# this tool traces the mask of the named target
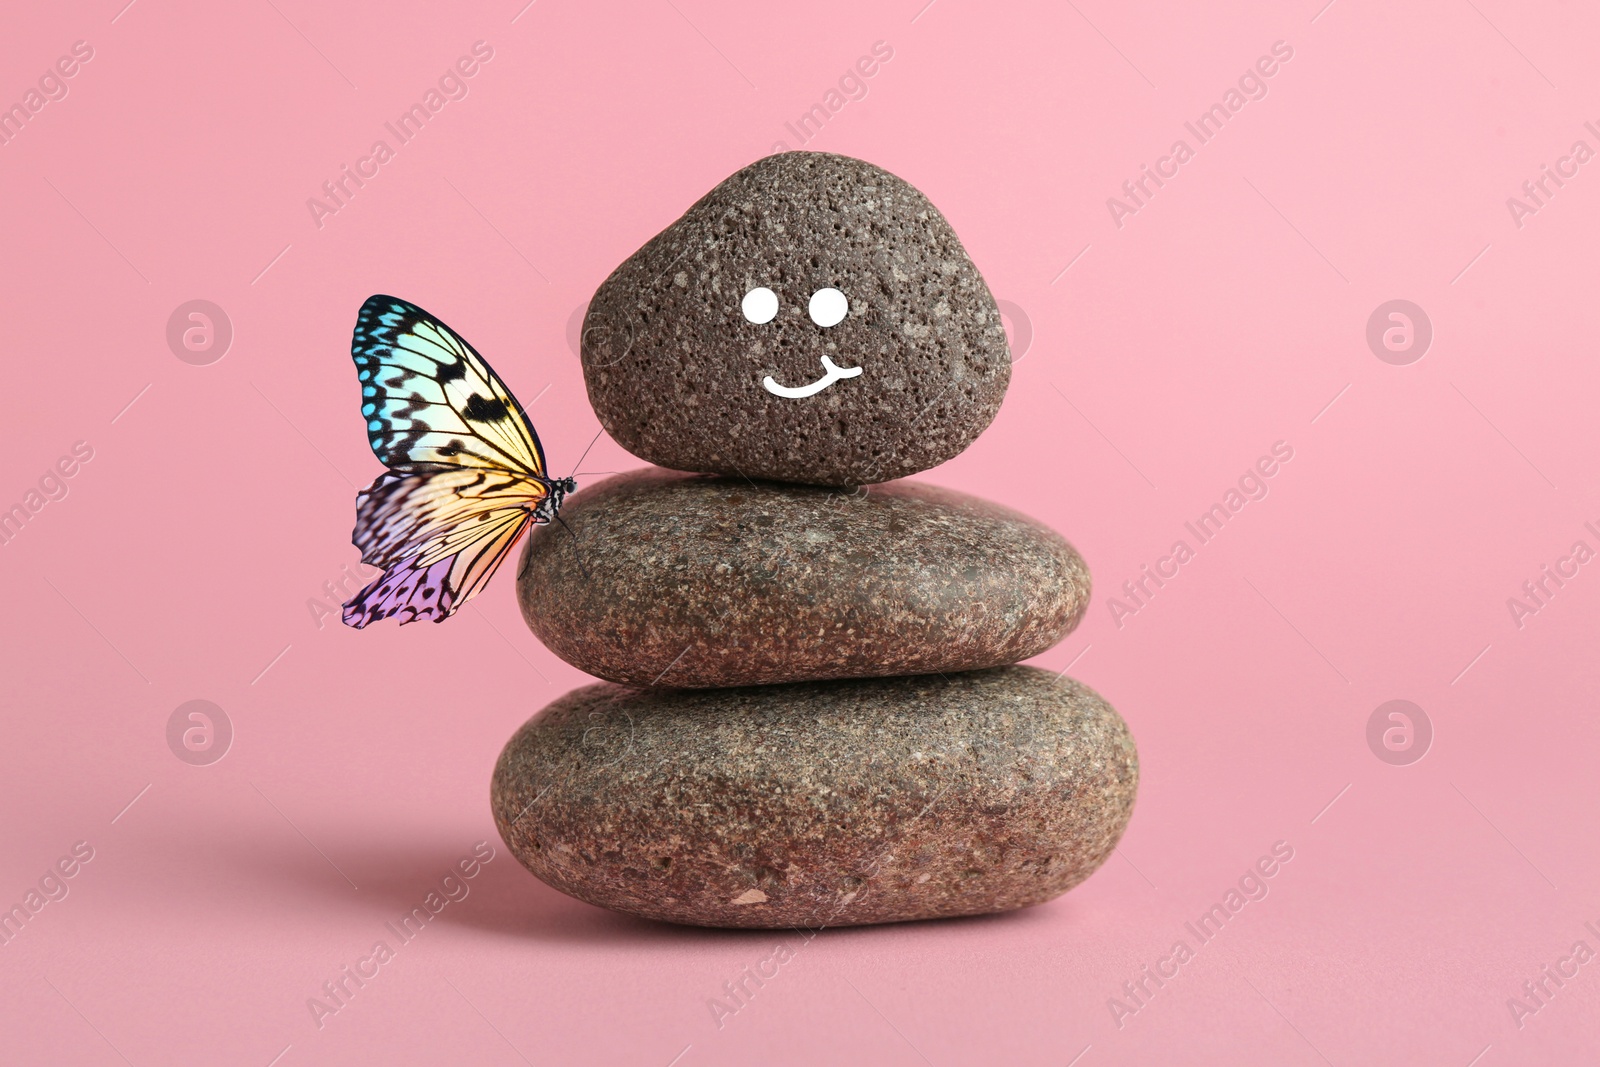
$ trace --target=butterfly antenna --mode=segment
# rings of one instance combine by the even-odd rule
[[[572,537],[574,542],[574,548],[580,571],[584,576],[586,580],[590,580],[590,575],[582,558],[582,552],[577,535],[559,514],[554,517],[558,523],[563,526]]]
[[[579,460],[574,464],[574,472],[581,466],[584,460],[597,442],[599,437],[604,431],[603,426],[596,434],[584,451],[580,456]]]

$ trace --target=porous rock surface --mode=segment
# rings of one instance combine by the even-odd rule
[[[812,484],[853,486],[889,480],[927,469],[963,451],[995,418],[1010,377],[1009,349],[998,309],[989,289],[946,219],[915,187],[873,164],[833,154],[792,150],[757,161],[726,179],[618,267],[595,292],[583,322],[581,354],[589,398],[606,431],[633,454],[664,467]],[[848,315],[836,325],[820,326],[809,315],[810,296],[823,288],[839,289],[848,300]],[[802,399],[775,395],[762,385],[766,378],[791,389],[822,379],[824,355],[842,370],[862,370]],[[757,286],[773,290],[780,300],[777,316],[767,323],[750,322],[741,310],[743,297]]]

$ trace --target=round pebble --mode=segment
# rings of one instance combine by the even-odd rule
[[[977,498],[911,481],[848,492],[645,469],[605,480],[572,497],[562,515],[566,525],[539,526],[529,539],[518,572],[518,596],[529,628],[557,655],[587,673],[624,684],[705,687],[959,671],[1013,663],[1040,654],[1062,640],[1079,622],[1090,600],[1090,574],[1082,558],[1058,533],[1021,514]]]
[[[604,427],[623,447],[649,462],[676,469],[834,486],[882,482],[927,469],[961,452],[995,418],[1010,378],[1009,352],[1001,317],[990,291],[943,215],[911,184],[869,163],[838,155],[796,150],[761,159],[726,179],[615,270],[592,297],[583,324],[581,350],[589,398]]]
[[[492,779],[491,804],[500,835],[521,862],[548,885],[582,900],[629,914],[695,925],[762,928],[840,926],[999,912],[1050,901],[1085,879],[1108,857],[1130,819],[1139,775],[1134,743],[1122,718],[1087,686],[1031,667],[1006,667],[955,675],[706,690],[635,690],[601,682],[564,695],[524,725],[502,751]]]

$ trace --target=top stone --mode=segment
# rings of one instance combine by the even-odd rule
[[[597,290],[584,319],[581,350],[588,394],[599,419],[615,440],[640,458],[673,469],[830,486],[871,484],[917,473],[961,453],[996,415],[1010,378],[1009,349],[995,300],[952,229],[928,199],[905,181],[869,163],[828,153],[792,151],[761,159],[726,179],[615,270]]]

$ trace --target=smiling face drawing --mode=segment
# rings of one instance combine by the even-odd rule
[[[763,387],[774,395],[791,399],[802,399],[813,396],[840,380],[856,377],[863,373],[862,367],[839,368],[827,355],[819,357],[826,372],[823,376],[805,386],[791,387],[781,386],[770,374],[761,380]],[[848,299],[837,289],[825,288],[815,291],[809,302],[809,312],[812,322],[821,327],[833,327],[848,315]],[[780,303],[779,298],[769,287],[755,287],[746,294],[740,307],[747,321],[760,325],[768,323],[777,315]]]
[[[759,161],[730,177],[621,265],[598,289],[585,316],[581,349],[589,397],[604,426],[621,445],[645,459],[669,468],[824,485],[859,485],[902,477],[941,462],[962,450],[994,418],[1009,379],[1009,355],[999,313],[986,286],[942,216],[914,187],[870,164],[824,153],[790,152]]]

